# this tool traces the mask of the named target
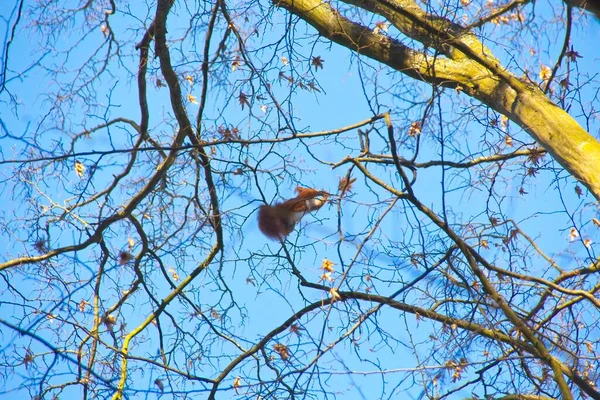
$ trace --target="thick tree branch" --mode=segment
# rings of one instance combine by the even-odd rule
[[[447,20],[432,20],[411,0],[385,0],[378,2],[366,0],[351,1],[370,11],[378,13],[386,17],[407,35],[429,45],[437,45],[436,50],[441,54],[447,55],[452,58],[433,57],[409,48],[399,41],[373,31],[344,17],[328,3],[317,0],[283,0],[275,3],[297,15],[315,28],[321,35],[358,53],[383,63],[416,79],[459,89],[508,117],[520,126],[537,141],[571,174],[591,191],[594,196],[600,200],[600,175],[597,171],[600,160],[600,143],[584,129],[567,113],[549,100],[536,85],[520,80],[505,69],[493,55],[471,34],[464,32],[451,33],[459,29]]]

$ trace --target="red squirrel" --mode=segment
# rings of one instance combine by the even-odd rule
[[[317,190],[310,188],[296,187],[297,196],[281,203],[277,203],[273,206],[265,205],[260,206],[258,213],[258,223],[260,231],[269,238],[282,241],[286,236],[292,232],[296,224],[309,212],[315,211],[321,208],[326,202],[329,196],[327,192]]]

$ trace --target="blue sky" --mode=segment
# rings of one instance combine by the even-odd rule
[[[7,89],[0,94],[1,143],[0,186],[0,233],[5,246],[0,252],[0,262],[33,252],[32,242],[46,235],[42,226],[17,229],[23,220],[47,211],[28,206],[28,198],[48,206],[68,204],[107,185],[128,160],[121,155],[76,157],[89,168],[97,161],[102,166],[90,182],[82,181],[73,170],[73,159],[51,164],[43,177],[31,172],[32,184],[16,183],[15,165],[3,161],[23,158],[31,151],[39,158],[49,149],[69,148],[71,139],[78,133],[121,115],[139,122],[136,81],[137,53],[132,46],[142,35],[127,29],[133,18],[118,13],[110,21],[121,43],[121,63],[112,62],[110,73],[103,73],[93,86],[83,87],[71,104],[48,113],[56,97],[50,94],[69,81],[85,82],[85,73],[101,68],[102,52],[109,49],[98,27],[80,41],[81,30],[71,27],[44,37],[19,31],[10,51]],[[219,188],[226,221],[230,221],[221,275],[234,293],[230,296],[218,282],[216,265],[198,277],[188,294],[207,314],[221,302],[232,309],[220,309],[222,328],[247,348],[305,304],[294,276],[277,262],[280,244],[266,241],[258,231],[253,212],[260,203],[259,185],[269,201],[291,196],[296,185],[313,186],[333,192],[347,168],[332,169],[330,165],[359,152],[355,130],[335,139],[309,139],[271,147],[267,144],[250,148],[219,146],[213,166],[224,173]],[[247,44],[270,80],[280,72],[318,83],[321,91],[291,91],[285,80],[273,83],[272,91],[292,115],[298,132],[322,131],[349,125],[390,109],[403,156],[410,157],[415,144],[405,134],[412,121],[419,119],[432,89],[370,61],[359,60],[349,51],[321,40],[315,45],[311,30],[297,24],[293,56],[285,46],[275,46],[287,15],[279,9]],[[597,213],[590,195],[577,199],[572,178],[547,170],[526,181],[527,196],[520,193],[522,170],[518,164],[501,174],[496,187],[503,201],[488,208],[512,220],[564,267],[572,268],[594,255],[580,240],[569,242],[569,229],[576,223],[583,238],[598,238],[590,219]],[[420,363],[411,346],[415,343],[436,346],[431,323],[387,309],[377,315],[380,331],[367,326],[351,341],[341,344],[319,365],[325,372],[337,372],[320,384],[340,389],[344,398],[373,398],[373,390],[390,377],[385,396],[399,395],[403,383],[390,375],[337,375],[346,368],[357,371],[410,368]],[[64,321],[41,323],[43,317],[20,305],[2,282],[0,293],[3,312],[14,322],[33,327],[50,342],[56,341],[56,332],[69,336],[71,316],[84,326],[92,325],[92,312],[76,313],[81,298],[91,300],[98,267],[92,261],[98,253],[97,247],[68,258],[66,265],[38,265],[38,277],[9,271],[7,281],[29,295],[63,299],[58,309],[54,301],[41,301],[34,306],[64,317]],[[341,223],[348,242],[338,245],[336,206],[328,206],[303,221],[302,228],[291,235],[292,257],[305,277],[318,282],[322,258],[332,259],[339,267],[350,262],[371,221],[382,213],[390,197],[359,177],[352,196],[343,203]],[[443,158],[458,161],[502,144],[502,130],[489,128],[490,114],[475,101],[447,90],[422,135],[419,162]],[[425,246],[411,228],[424,221],[404,205],[396,208],[382,223],[381,232],[366,244],[347,284],[354,289],[365,287],[364,275],[373,275],[375,292],[389,295],[422,272],[411,265],[402,248]],[[218,136],[217,129],[222,125],[239,128],[243,138],[275,138],[278,120],[272,104],[258,100],[242,110],[237,100],[238,92],[248,93],[254,87],[241,81],[250,75],[247,64],[232,72],[229,64],[220,69],[224,90],[211,89],[204,128],[207,141]],[[449,222],[477,225],[488,221],[486,187],[471,186],[477,179],[477,171],[470,175],[433,168],[421,170],[415,189],[423,202],[440,214],[446,205]],[[516,39],[509,28],[489,26],[491,49],[514,72],[527,68],[535,79],[540,65],[554,62],[563,27],[532,25],[529,33]],[[112,305],[135,276],[131,268],[117,264],[117,253],[128,248],[128,238],[134,238],[134,254],[140,245],[132,225],[122,222],[104,236],[114,258],[108,265],[103,307]],[[181,221],[186,200],[174,195],[191,193],[195,172],[185,168],[194,158],[183,153],[173,173],[173,196],[158,193],[146,207],[172,207],[168,222],[137,215],[148,229],[160,232],[164,224]],[[158,62],[152,60],[148,75],[151,134],[165,145],[176,127],[166,87],[156,87]],[[192,230],[183,230],[180,238],[193,252],[166,239],[161,260],[184,278],[204,257],[207,244]],[[582,57],[576,62],[579,73],[594,77],[599,56],[593,38],[600,37],[600,24],[589,17],[577,20],[571,42]],[[131,129],[119,124],[76,141],[76,153],[129,148],[136,138]],[[160,318],[167,341],[194,344],[193,337],[207,337],[209,329],[188,316],[193,310],[182,301],[170,309],[177,321],[189,330],[189,336],[178,336],[169,317]],[[194,83],[181,82],[187,93],[199,97],[200,83],[199,63],[202,43],[189,38],[170,47],[175,58],[184,53],[193,62],[177,64],[177,73],[194,77]],[[121,184],[102,212],[108,214],[129,198],[152,173],[159,156],[153,152],[138,155],[149,164],[137,164],[127,184]],[[351,326],[347,314],[335,308],[302,320],[305,329],[318,333],[322,328],[325,345]],[[52,228],[52,248],[84,239],[88,227],[76,218],[69,218]],[[28,346],[36,354],[48,349],[2,326],[0,348],[19,360]],[[131,329],[146,318],[153,304],[141,294],[124,307],[119,317]],[[172,290],[157,265],[149,261],[144,272],[159,300]],[[144,339],[131,351],[138,356],[156,357],[158,330],[152,324],[143,333]],[[158,369],[135,375],[133,389],[156,388],[153,380],[164,375]],[[216,359],[196,364],[197,373],[212,376],[229,361]],[[593,82],[580,88],[583,107],[598,107]],[[309,336],[279,335],[278,341],[310,349]],[[499,265],[511,265],[503,250],[493,248],[481,252]],[[400,188],[399,178],[388,169],[373,167],[374,173]],[[16,386],[32,372],[20,366],[5,387]],[[62,277],[76,283],[67,288],[47,280],[53,269]],[[516,143],[532,141],[512,123],[507,128]],[[389,153],[375,130],[371,134],[373,152]],[[245,165],[245,158],[262,173],[225,174]],[[56,38],[57,52],[39,52],[37,44]],[[79,218],[93,224],[97,206],[84,207]],[[323,298],[325,293],[303,289],[302,294],[311,302]],[[531,273],[547,270],[538,257],[531,257]],[[325,60],[323,69],[314,70],[308,61],[318,55]],[[57,80],[48,69],[64,65],[69,71]],[[67,117],[60,129],[46,127],[61,113]],[[212,351],[235,354],[234,347],[219,343]],[[20,137],[32,138],[38,132],[37,146],[26,147]],[[174,22],[168,32],[175,37],[186,27]],[[549,15],[549,4],[536,5],[538,15]],[[199,106],[187,102],[187,109],[193,121]],[[599,121],[591,119],[590,133],[598,136]],[[188,362],[179,354],[171,360],[181,368]],[[71,387],[62,396],[79,396],[80,387]],[[418,399],[423,388],[414,388],[405,395]],[[442,365],[447,360],[428,358],[423,364]],[[541,53],[526,56],[526,49],[539,46]],[[12,398],[31,398],[23,390],[14,392]],[[573,116],[585,125],[574,101]],[[58,371],[73,371],[75,366],[65,363]],[[439,142],[439,129],[445,130],[443,147]],[[133,9],[133,14],[146,19],[144,11]],[[6,8],[0,12],[4,20],[11,19]],[[93,56],[85,69],[76,67]],[[280,57],[293,60],[288,68]],[[456,348],[456,357],[469,357]],[[258,51],[258,43],[272,44]],[[28,67],[40,60],[44,67]],[[294,62],[299,53],[308,59]],[[253,81],[263,95],[266,89]],[[437,252],[439,244],[425,250]],[[83,101],[90,95],[96,104]],[[231,373],[229,386],[238,373]],[[176,12],[186,16],[183,6]],[[382,122],[375,126],[384,133]],[[112,340],[105,331],[103,340]],[[396,335],[394,343],[386,335]],[[441,191],[447,191],[442,204]]]

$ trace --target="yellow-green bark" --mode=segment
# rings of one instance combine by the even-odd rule
[[[461,32],[461,28],[451,22],[438,18],[429,18],[413,0],[349,0],[348,3],[383,16],[404,34],[431,46],[436,46],[442,56],[434,57],[414,50],[395,40],[341,16],[329,3],[318,0],[282,0],[274,3],[301,17],[323,36],[354,51],[385,64],[416,79],[459,89],[505,115],[518,124],[546,149],[565,169],[590,190],[595,197],[600,200],[600,143],[584,129],[567,113],[556,105],[534,84],[522,81],[507,71],[486,47],[469,32]]]

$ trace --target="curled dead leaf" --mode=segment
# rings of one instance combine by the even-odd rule
[[[273,348],[280,356],[283,360],[288,360],[290,356],[289,350],[288,347],[282,344],[278,343],[276,343]]]

